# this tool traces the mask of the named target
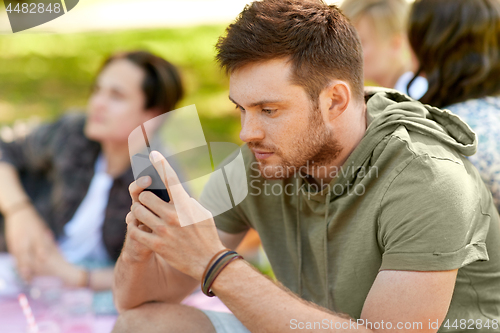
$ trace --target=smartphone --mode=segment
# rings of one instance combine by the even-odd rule
[[[144,176],[150,176],[152,180],[151,185],[144,190],[151,192],[166,202],[170,202],[170,198],[167,190],[161,178],[156,170],[152,164],[146,168],[138,175],[137,179]]]
[[[166,202],[170,202],[170,198],[167,190],[160,176],[154,167],[150,162],[149,155],[141,154],[140,153],[132,156],[131,161],[133,165],[133,170],[142,170],[136,178],[136,180],[144,176],[150,176],[152,180],[151,185],[144,190],[151,192]],[[141,127],[146,145],[148,153],[149,154],[151,153],[151,149],[144,125],[141,125]]]

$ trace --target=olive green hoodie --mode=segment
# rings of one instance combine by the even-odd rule
[[[478,172],[465,157],[475,153],[477,144],[475,133],[458,117],[447,111],[424,105],[392,90],[374,89],[367,93],[367,130],[362,140],[328,186],[318,191],[300,173],[285,180],[263,180],[253,154],[245,145],[242,150],[247,172],[249,194],[238,206],[214,218],[218,228],[229,233],[238,233],[254,227],[261,237],[263,246],[278,280],[301,297],[337,312],[345,313],[358,320],[367,295],[379,271],[384,270],[433,271],[459,269],[454,293],[447,319],[451,330],[454,319],[500,319],[500,222],[490,194],[482,182]],[[209,182],[201,198],[201,203],[210,209],[222,191],[213,182]],[[239,173],[226,170],[228,178],[238,177]]]

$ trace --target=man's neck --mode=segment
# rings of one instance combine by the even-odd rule
[[[327,165],[311,167],[310,173],[308,170],[308,180],[312,183],[317,185],[321,188],[326,187],[340,173],[345,162],[360,143],[367,129],[367,114],[366,103],[362,104],[363,111],[359,113],[361,115],[358,121],[354,122],[357,126],[353,128],[349,140],[343,142],[343,146],[341,151],[337,158]]]

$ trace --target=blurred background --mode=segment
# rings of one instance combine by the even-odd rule
[[[179,106],[196,104],[207,141],[225,141],[241,143],[238,137],[239,127],[239,114],[228,100],[228,80],[214,61],[215,50],[214,46],[219,36],[223,34],[226,27],[250,1],[240,0],[80,0],[76,7],[61,17],[37,27],[13,34],[6,14],[4,2],[0,0],[0,135],[9,137],[9,130],[5,125],[13,126],[16,120],[51,121],[71,108],[84,110],[94,76],[105,57],[117,51],[136,49],[145,49],[164,57],[180,67],[187,90],[186,97]],[[326,3],[340,5],[342,0],[331,0]]]
[[[0,0],[0,134],[8,140],[11,126],[21,123],[53,120],[70,109],[84,111],[94,76],[105,57],[118,51],[144,49],[165,57],[181,69],[186,89],[186,96],[179,107],[196,103],[207,141],[226,141],[239,143],[239,114],[228,100],[228,80],[214,61],[215,50],[214,46],[219,36],[223,34],[226,27],[244,7],[248,1],[236,0],[201,0],[197,1],[155,0],[148,1],[106,0],[81,0],[75,8],[55,20],[34,28],[13,34],[6,13],[4,2]]]

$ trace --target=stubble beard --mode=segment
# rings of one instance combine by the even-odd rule
[[[309,124],[306,130],[298,137],[296,142],[286,155],[280,147],[271,147],[252,142],[247,143],[250,148],[258,148],[271,149],[276,157],[281,158],[278,163],[270,163],[266,160],[259,161],[259,166],[260,172],[263,178],[271,180],[286,179],[294,176],[297,172],[306,170],[310,174],[314,174],[314,169],[323,166],[328,166],[338,157],[342,150],[342,148],[337,139],[335,139],[334,134],[326,125],[322,119],[320,109],[314,108],[309,117]]]

